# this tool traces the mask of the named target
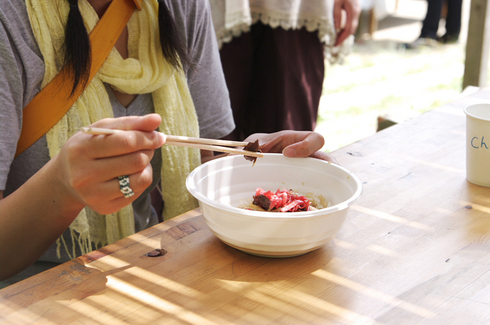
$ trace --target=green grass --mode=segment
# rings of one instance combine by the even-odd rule
[[[325,151],[329,152],[373,134],[376,130],[378,116],[393,116],[398,123],[447,103],[457,98],[461,92],[464,63],[464,49],[462,45],[450,45],[434,49],[425,49],[421,51],[400,51],[394,47],[365,43],[354,47],[354,52],[347,57],[343,65],[327,65],[325,82],[316,131],[324,135],[326,139]]]

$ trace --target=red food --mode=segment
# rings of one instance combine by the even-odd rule
[[[261,188],[257,188],[255,194],[253,198],[253,204],[258,206],[262,208],[267,211],[293,212],[300,211],[310,211],[310,200],[304,196],[297,194],[290,190],[282,190],[278,189],[275,193],[271,191],[266,191]]]

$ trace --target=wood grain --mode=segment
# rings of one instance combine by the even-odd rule
[[[319,249],[295,258],[265,258],[246,254],[224,244],[209,231],[199,210],[195,210],[11,286],[0,290],[0,324],[62,324],[75,323],[110,324],[428,324],[482,324],[490,322],[490,189],[471,184],[465,180],[465,117],[462,110],[466,105],[490,100],[490,91],[481,90],[402,124],[396,125],[333,153],[341,165],[354,172],[363,182],[363,195],[350,209],[346,223],[334,239]],[[165,249],[167,253],[158,257],[147,257],[147,253],[156,249]]]

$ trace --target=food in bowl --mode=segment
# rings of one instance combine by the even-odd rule
[[[329,241],[341,228],[347,216],[348,209],[361,195],[362,185],[359,179],[350,171],[333,163],[313,158],[288,158],[281,154],[271,154],[267,153],[252,166],[241,156],[230,156],[210,161],[194,169],[187,178],[187,188],[198,201],[205,221],[212,232],[227,245],[251,254],[270,257],[287,257],[300,255],[319,248]],[[318,210],[288,213],[248,210],[240,208],[244,200],[251,197],[257,188],[274,189],[281,188],[292,189],[297,193],[313,193],[317,197],[323,197],[328,206]]]
[[[325,200],[322,195],[318,200],[313,200],[308,197],[313,195],[311,193],[303,195],[298,194],[292,190],[283,189],[279,189],[275,192],[269,191],[271,190],[266,191],[260,187],[256,189],[251,201],[246,204],[240,206],[241,208],[251,210],[275,212],[282,212],[284,213],[289,212],[312,211],[320,209],[328,206],[328,201],[325,205]]]

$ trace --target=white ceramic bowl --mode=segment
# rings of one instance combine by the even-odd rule
[[[198,167],[189,174],[186,184],[189,191],[199,202],[205,221],[213,233],[226,244],[248,253],[262,256],[277,257],[286,257],[300,255],[318,248],[330,240],[341,228],[345,220],[349,206],[361,195],[362,185],[358,178],[345,168],[322,160],[310,158],[288,158],[280,154],[266,154],[264,158],[258,158],[254,166],[242,156],[231,156],[210,161]],[[312,193],[316,196],[322,195],[331,203],[329,207],[315,211],[284,213],[247,210],[240,208],[244,201],[251,200],[257,187],[274,192],[278,189],[290,189],[302,195]]]

